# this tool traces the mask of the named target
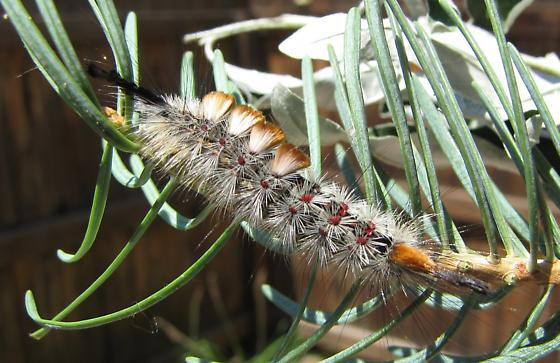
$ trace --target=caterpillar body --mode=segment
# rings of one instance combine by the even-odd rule
[[[294,146],[284,142],[284,132],[274,124],[267,121],[262,113],[246,105],[236,105],[233,96],[220,92],[211,92],[199,100],[186,101],[177,95],[162,96],[120,78],[114,71],[109,72],[90,64],[89,75],[110,81],[135,97],[135,109],[139,114],[138,122],[133,131],[141,143],[140,155],[163,173],[175,176],[182,186],[198,190],[225,215],[245,221],[268,232],[278,244],[278,250],[288,253],[299,253],[308,261],[322,266],[335,265],[349,279],[360,279],[381,292],[410,281],[422,281],[429,284],[439,279],[463,291],[485,295],[490,293],[492,287],[483,280],[437,263],[435,254],[423,245],[422,232],[416,223],[402,219],[354,197],[350,190],[324,178],[317,179],[305,170],[311,165],[308,156]]]

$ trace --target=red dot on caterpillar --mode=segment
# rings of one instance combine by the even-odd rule
[[[367,236],[370,237],[375,233],[376,228],[375,223],[374,223],[371,221],[368,222],[368,227],[366,229]]]
[[[340,215],[334,215],[329,218],[329,223],[333,225],[338,225],[340,223],[341,217]]]
[[[313,199],[314,195],[310,193],[305,193],[300,197],[300,201],[304,202],[305,203],[310,203]]]
[[[356,240],[356,243],[360,245],[364,245],[368,242],[368,238],[363,236],[358,236]]]
[[[348,209],[348,205],[346,203],[342,202],[339,206],[339,210],[338,212],[339,216],[344,217],[347,213]]]
[[[260,184],[263,189],[268,189],[270,187],[270,183],[266,180],[264,179],[260,181]]]

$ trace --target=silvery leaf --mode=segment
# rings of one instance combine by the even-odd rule
[[[375,104],[384,100],[385,96],[381,87],[380,81],[378,77],[378,67],[376,61],[371,61],[360,64],[359,68],[364,102],[367,105]],[[326,67],[314,73],[314,78],[316,86],[316,97],[319,108],[327,110],[336,110],[336,106],[334,98],[334,89],[335,89],[333,72],[331,67]],[[401,90],[405,89],[404,80],[401,73],[397,71],[397,78],[399,81],[399,86]],[[289,87],[293,92],[301,96],[302,94],[302,86],[297,87]]]
[[[328,44],[333,47],[337,58],[341,59],[343,54],[344,36],[347,14],[345,13],[335,13],[320,18],[302,27],[292,34],[279,45],[279,50],[290,57],[297,59],[301,59],[306,55],[313,59],[329,60],[328,51]],[[361,19],[361,49],[369,49],[369,33],[366,19]]]
[[[481,118],[489,119],[484,114],[480,115],[482,102],[471,84],[475,81],[490,95],[492,103],[498,108],[504,120],[507,116],[496,95],[489,80],[467,42],[458,30],[449,30],[449,28],[436,27],[432,29],[431,37],[433,41],[453,88],[465,101],[463,106],[473,106],[463,109],[466,117]],[[494,65],[494,69],[501,84],[507,90],[507,81],[504,70],[501,66],[501,57],[494,35],[481,28],[468,24],[466,24],[491,64]],[[557,75],[540,72],[533,72],[533,76],[553,115],[560,113],[560,104],[556,101],[560,95],[560,79]],[[545,58],[530,57],[529,61],[543,69],[556,69],[556,72],[560,71],[559,63],[557,58],[549,55]],[[517,76],[520,95],[524,110],[536,109],[529,93],[519,76]]]
[[[226,63],[225,69],[228,76],[239,88],[252,93],[261,94],[271,94],[276,85],[281,84],[287,87],[297,87],[301,86],[302,82],[301,80],[292,76],[263,72],[251,69],[244,68]]]
[[[374,157],[390,165],[401,169],[404,165],[398,139],[393,124],[384,124],[374,127],[384,136],[370,135],[370,146]],[[515,165],[503,150],[492,143],[482,138],[473,135],[476,144],[487,166],[494,169],[516,173],[517,169]],[[429,134],[431,150],[434,163],[437,169],[442,169],[451,167],[450,163],[436,141]],[[412,132],[410,137],[418,149],[419,143],[416,133]]]
[[[308,145],[307,132],[307,127],[303,100],[298,96],[287,88],[281,85],[277,85],[274,90],[271,97],[271,108],[272,114],[279,125],[285,132],[287,141],[297,146]],[[347,142],[346,134],[342,127],[333,121],[323,117],[319,116],[319,122],[322,145],[330,145],[339,142]]]

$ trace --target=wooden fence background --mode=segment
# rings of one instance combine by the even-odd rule
[[[0,362],[85,362],[172,361],[177,358],[178,346],[162,333],[150,334],[152,318],[159,315],[185,332],[193,331],[189,304],[202,289],[207,289],[201,302],[200,333],[226,346],[227,336],[223,320],[212,306],[207,287],[214,280],[224,298],[225,308],[240,339],[252,345],[258,323],[254,311],[262,311],[262,299],[253,287],[258,276],[268,275],[267,281],[288,294],[303,280],[300,270],[292,274],[282,259],[272,257],[239,233],[204,271],[192,283],[146,313],[108,326],[77,332],[53,332],[38,343],[27,336],[35,327],[24,311],[23,298],[25,290],[33,289],[41,315],[48,317],[59,311],[97,277],[128,239],[147,210],[147,205],[139,191],[127,190],[113,182],[105,218],[94,248],[83,260],[75,264],[65,265],[56,258],[56,249],[75,250],[82,238],[87,221],[100,155],[100,141],[58,97],[34,67],[7,20],[0,23],[0,182],[0,336]],[[144,84],[168,91],[178,90],[178,70],[182,53],[186,50],[181,41],[182,34],[240,20],[285,13],[323,14],[347,10],[355,2],[318,0],[302,7],[280,0],[263,2],[256,0],[141,1],[116,1],[122,17],[129,10],[136,10],[139,17],[140,47]],[[129,305],[160,288],[190,265],[213,238],[204,239],[209,230],[221,228],[221,222],[213,220],[188,233],[179,233],[158,220],[116,274],[69,318],[75,320],[107,313]],[[560,37],[560,7],[555,0],[537,0],[516,24],[510,36],[521,50],[537,55],[558,50]],[[236,38],[219,44],[227,58],[235,63],[260,69],[299,70],[299,63],[278,56],[274,50],[282,34],[264,33]],[[56,2],[72,39],[81,57],[97,61],[111,55],[87,3],[67,0]],[[197,64],[197,76],[204,89],[210,88],[211,70],[195,47]],[[196,203],[184,203],[189,197],[180,193],[174,198],[185,213],[193,215],[198,208]],[[280,315],[275,309],[268,308],[266,337],[271,335]],[[335,303],[339,300],[334,293],[330,302]]]

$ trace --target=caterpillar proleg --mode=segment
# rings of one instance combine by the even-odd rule
[[[199,191],[224,214],[238,220],[244,220],[268,232],[279,245],[276,249],[288,253],[298,253],[311,263],[316,263],[321,266],[334,265],[349,279],[360,280],[381,292],[411,280],[426,282],[441,280],[464,291],[487,295],[491,290],[490,284],[478,278],[437,263],[435,251],[423,247],[422,231],[414,221],[408,221],[357,198],[347,189],[325,178],[316,179],[305,170],[311,165],[308,156],[293,145],[284,142],[284,132],[266,119],[262,113],[245,105],[237,105],[233,97],[221,92],[211,92],[199,100],[185,101],[176,95],[160,96],[124,80],[114,73],[105,71],[91,64],[89,70],[90,76],[103,78],[135,96],[135,109],[140,115],[133,131],[141,144],[140,155],[163,173],[175,176],[181,185]]]

